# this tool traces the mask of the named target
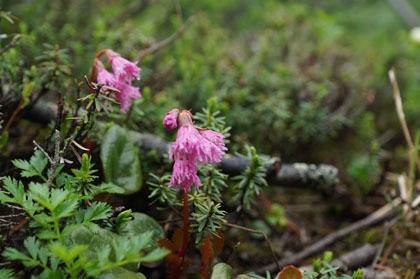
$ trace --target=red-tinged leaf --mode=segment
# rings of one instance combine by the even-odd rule
[[[165,248],[173,252],[177,251],[176,250],[175,246],[174,245],[170,240],[166,238],[163,238],[158,240],[158,246],[162,248]]]
[[[202,266],[203,266],[207,267],[211,259],[213,258],[214,254],[213,247],[212,249],[211,243],[209,237],[206,237],[204,241],[200,247],[201,258]]]
[[[183,236],[183,227],[179,227],[181,228],[176,229],[172,236],[172,241],[175,247],[177,252],[180,252],[182,250]]]
[[[174,233],[172,237],[172,241],[175,246],[177,252],[180,252],[182,249],[184,233],[183,227],[179,227]],[[187,231],[188,237],[188,238],[190,237],[190,233],[188,232]]]
[[[182,258],[174,254],[171,254],[165,257],[165,261],[167,265],[169,277],[167,278],[179,278],[180,275],[187,270],[191,263],[191,261],[186,259],[185,258],[182,262]]]
[[[278,277],[278,279],[302,279],[302,275],[301,271],[292,265],[289,266],[285,267],[284,267],[280,273]]]
[[[165,262],[166,262],[168,266],[168,270],[171,271],[177,270],[181,265],[182,263],[182,258],[174,254],[170,254],[165,257]]]
[[[215,236],[212,237],[212,242],[211,240],[213,251],[213,258],[217,257],[222,251],[224,246],[224,237],[223,233],[219,230],[217,230],[219,237]]]

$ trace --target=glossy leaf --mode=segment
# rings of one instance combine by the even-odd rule
[[[133,219],[127,223],[125,235],[138,235],[142,233],[149,232],[149,231],[153,232],[152,240],[150,242],[145,248],[150,250],[157,247],[158,240],[164,237],[164,233],[162,227],[151,217],[145,214],[136,212],[132,214]]]
[[[300,270],[295,267],[291,265],[290,266],[284,267],[280,273],[278,277],[280,279],[302,279],[302,274]]]
[[[106,133],[101,147],[100,155],[104,172],[106,182],[114,183],[124,189],[124,194],[131,194],[140,190],[142,185],[142,177],[139,158],[137,152],[137,150],[131,142],[126,130],[114,124]]]
[[[106,271],[102,274],[94,278],[101,279],[122,279],[120,278],[129,279],[146,279],[146,277],[141,273],[137,272],[133,272],[121,267],[116,267]]]
[[[232,277],[232,268],[230,265],[223,263],[218,263],[213,267],[213,271],[211,277],[211,279],[231,279]]]

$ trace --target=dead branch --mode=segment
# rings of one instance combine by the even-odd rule
[[[267,178],[272,185],[302,186],[330,188],[339,183],[338,170],[334,166],[323,164],[319,165],[299,163],[291,164],[281,163],[279,158],[273,158],[266,156],[261,156],[262,161],[266,163],[265,167],[267,170]],[[129,131],[129,135],[135,146],[139,147],[144,152],[155,151],[159,157],[165,156],[168,152],[170,144],[159,137],[149,134],[145,134],[134,131]],[[28,120],[44,123],[49,123],[52,119],[56,119],[57,110],[56,105],[46,102],[38,102],[25,116]],[[218,167],[225,173],[233,176],[241,173],[248,167],[250,163],[247,159],[236,156],[225,155]]]
[[[402,200],[398,198],[392,201],[393,202],[382,207],[365,218],[356,222],[349,226],[345,228],[331,233],[324,237],[320,240],[307,247],[301,251],[289,257],[281,259],[279,262],[280,268],[291,264],[296,264],[300,262],[306,258],[315,254],[323,250],[327,246],[353,233],[369,227],[381,222],[395,215],[394,214],[393,209],[401,204]],[[271,264],[261,268],[257,270],[257,273],[262,273],[268,270],[272,272],[278,266]]]
[[[189,17],[185,24],[178,29],[175,33],[166,39],[156,44],[155,44],[148,48],[144,50],[140,51],[137,61],[139,62],[137,63],[141,63],[145,57],[146,56],[150,54],[152,54],[156,52],[162,48],[165,47],[173,42],[183,34],[190,26],[195,20],[197,18],[194,16],[190,16],[192,17]]]

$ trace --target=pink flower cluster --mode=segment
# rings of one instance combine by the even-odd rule
[[[174,129],[178,126],[178,131],[176,141],[172,143],[169,152],[169,157],[175,161],[172,175],[169,187],[174,187],[181,188],[185,191],[189,192],[193,183],[197,188],[202,185],[197,173],[197,169],[198,163],[205,164],[217,163],[220,162],[227,149],[223,141],[223,135],[214,131],[202,129],[194,126],[192,120],[192,116],[190,112],[185,110],[180,113],[178,109],[174,109],[167,113],[163,121],[164,127],[170,130]]]
[[[109,86],[117,89],[121,92],[115,92],[116,97],[120,103],[120,112],[123,113],[127,111],[131,106],[131,99],[136,99],[142,97],[138,87],[132,87],[133,78],[140,79],[140,69],[137,65],[137,62],[131,62],[122,57],[117,53],[110,49],[107,49],[103,51],[107,61],[112,67],[114,74],[111,73],[106,70],[102,62],[97,58],[95,58],[94,67],[97,74],[97,78],[98,84]]]

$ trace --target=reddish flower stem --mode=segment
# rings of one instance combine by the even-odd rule
[[[95,79],[97,75],[97,74],[94,64],[92,67],[90,79],[90,80],[88,81],[93,82],[94,79],[95,81]],[[104,54],[106,50],[101,50],[101,51],[97,53],[96,58],[98,59]],[[89,94],[93,93],[93,89],[91,88],[89,88]]]
[[[188,192],[185,190],[184,189],[183,196],[183,200],[184,204],[183,211],[184,222],[183,237],[182,249],[179,255],[182,257],[183,261],[185,256],[188,244],[189,236],[189,230],[188,211]]]

